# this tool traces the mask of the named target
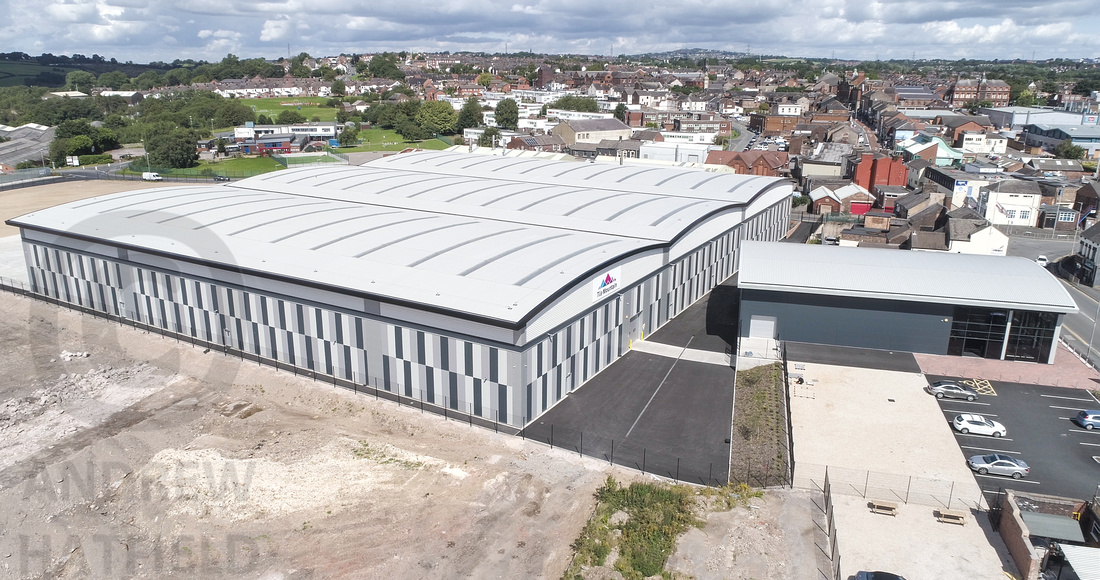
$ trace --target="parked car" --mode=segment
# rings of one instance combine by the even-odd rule
[[[905,580],[902,576],[888,572],[876,571],[859,571],[856,575],[856,580]]]
[[[214,175],[213,180],[219,182],[227,182],[231,180],[228,176],[220,175]]]
[[[1073,419],[1073,421],[1082,427],[1088,430],[1091,430],[1100,426],[1100,410],[1081,410]]]
[[[973,470],[980,474],[984,475],[989,473],[997,475],[1010,476],[1015,479],[1019,479],[1029,474],[1030,469],[1025,461],[1003,454],[990,454],[988,455],[979,455],[973,456],[968,459],[968,466]]]
[[[952,423],[953,427],[962,434],[971,434],[990,435],[994,437],[1000,437],[1005,436],[1007,431],[1003,424],[978,414],[960,414],[955,417]]]
[[[973,401],[977,398],[978,393],[969,387],[960,384],[954,381],[943,380],[931,383],[925,390],[939,399],[946,398],[964,399],[968,401]]]
[[[1049,262],[1048,258],[1044,255],[1039,255],[1035,260],[1035,262],[1039,265],[1043,267],[1046,267],[1049,263]]]

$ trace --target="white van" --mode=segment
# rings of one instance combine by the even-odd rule
[[[142,180],[147,181],[160,181],[164,179],[156,172],[143,172],[142,176]]]

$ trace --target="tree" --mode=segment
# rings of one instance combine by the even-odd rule
[[[469,97],[459,112],[455,126],[456,132],[461,133],[466,129],[479,127],[483,121],[482,109],[476,97]]]
[[[478,146],[489,147],[494,146],[494,141],[499,141],[500,135],[500,131],[495,127],[490,127],[484,131],[478,140]]]
[[[218,109],[213,118],[215,125],[219,127],[233,127],[243,125],[247,122],[256,120],[256,114],[250,107],[235,101],[224,101]]]
[[[70,72],[66,76],[66,89],[68,90],[89,93],[96,82],[96,76],[89,72],[80,70]]]
[[[1072,140],[1066,139],[1058,144],[1053,151],[1057,158],[1078,160],[1083,159],[1085,152],[1084,148],[1073,144]]]
[[[458,116],[451,104],[444,101],[426,101],[421,105],[416,114],[416,121],[427,133],[453,133]]]
[[[272,119],[265,114],[260,113],[257,118],[256,124],[263,125],[269,125],[273,124]]]
[[[358,142],[358,130],[348,128],[341,132],[337,139],[338,142],[341,147],[348,147],[355,146]]]
[[[148,139],[146,143],[148,161],[152,166],[174,168],[187,168],[195,166],[198,159],[198,154],[196,146],[196,140],[192,132],[188,130],[176,130],[165,133],[158,133]]]
[[[628,109],[624,103],[619,103],[614,110],[614,117],[619,120],[625,123],[626,121],[626,114]]]
[[[583,112],[598,112],[599,108],[595,99],[590,97],[583,97],[568,95],[556,100],[549,105],[549,108]]]
[[[367,70],[371,77],[385,78],[397,80],[405,80],[405,75],[397,65],[395,56],[388,53],[384,53],[376,55],[371,59]]]
[[[1019,106],[1028,107],[1033,106],[1037,103],[1037,99],[1032,91],[1025,89],[1015,98],[1015,105]]]
[[[104,87],[110,87],[111,89],[118,90],[123,86],[129,83],[130,79],[124,72],[115,70],[117,71],[109,71],[100,75],[97,82],[98,85]]]
[[[302,123],[306,120],[304,116],[294,110],[282,110],[275,119],[275,124],[291,124]]]
[[[518,128],[518,119],[519,113],[517,103],[512,99],[504,99],[498,103],[496,110],[496,122],[497,126],[514,131]]]
[[[494,77],[491,73],[486,72],[479,74],[476,78],[476,83],[484,87],[488,88],[494,79]]]
[[[346,93],[346,86],[343,80],[337,79],[332,82],[331,88],[332,94],[340,96],[344,96]]]
[[[85,135],[78,135],[69,139],[68,151],[68,155],[73,155],[75,156],[93,154],[94,150],[94,144],[91,138]]]
[[[225,155],[227,150],[226,147],[227,144],[225,138],[219,138],[216,142],[216,149],[218,154]]]
[[[431,137],[421,126],[411,119],[405,117],[394,126],[394,130],[399,134],[407,141],[419,141],[427,139]]]

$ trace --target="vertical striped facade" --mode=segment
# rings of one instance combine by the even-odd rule
[[[140,264],[128,259],[93,255],[23,237],[33,291],[90,309],[135,320],[170,333],[196,338],[288,365],[395,393],[436,406],[519,427],[531,421],[623,355],[634,341],[643,339],[736,272],[739,243],[747,239],[774,241],[781,238],[789,219],[790,202],[785,198],[678,258],[580,313],[548,333],[528,338],[520,345],[479,340],[473,330],[468,336],[301,299],[317,293],[304,286],[295,298],[220,280],[190,276]]]

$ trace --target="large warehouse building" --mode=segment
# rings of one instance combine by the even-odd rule
[[[1079,310],[1066,289],[1044,268],[1026,258],[881,249],[747,242],[741,250],[738,284],[740,291],[740,329],[744,336],[800,342],[997,359],[1053,363],[1064,316]]]
[[[742,240],[779,240],[788,226],[792,188],[789,182],[771,178],[659,168],[433,152],[395,155],[360,166],[314,167],[270,173],[230,184],[186,186],[114,194],[65,204],[8,221],[21,229],[27,265],[34,292],[254,355],[518,427],[528,423],[626,352],[632,341],[651,333],[734,272]]]

